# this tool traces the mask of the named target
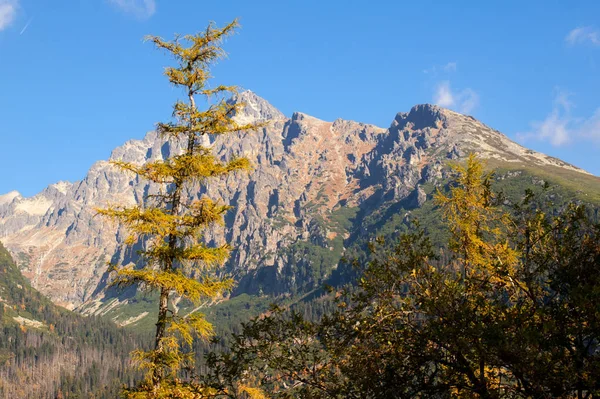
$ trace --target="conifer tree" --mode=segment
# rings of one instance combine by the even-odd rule
[[[224,213],[231,207],[218,200],[205,197],[192,201],[187,196],[186,191],[192,184],[250,168],[247,158],[235,158],[224,161],[214,156],[210,148],[202,145],[200,138],[207,135],[220,135],[256,129],[258,124],[239,125],[233,118],[243,104],[225,100],[236,92],[236,87],[220,85],[211,87],[209,83],[211,66],[225,55],[221,46],[224,39],[235,31],[238,24],[234,21],[221,28],[211,24],[202,33],[178,37],[172,42],[153,36],[146,38],[158,48],[164,50],[175,59],[177,65],[165,68],[165,75],[174,86],[183,89],[186,97],[173,105],[173,121],[157,124],[157,132],[174,145],[183,144],[183,153],[140,165],[120,161],[112,162],[118,167],[162,187],[159,194],[148,196],[144,205],[129,207],[111,207],[99,210],[99,214],[115,219],[130,232],[125,245],[131,245],[141,240],[145,247],[140,252],[140,261],[137,266],[123,265],[114,268],[114,285],[121,287],[135,285],[160,293],[154,346],[151,350],[134,352],[134,358],[147,373],[146,378],[138,387],[125,391],[126,396],[132,398],[201,397],[202,388],[192,381],[180,378],[182,369],[190,368],[195,356],[187,349],[196,335],[206,338],[212,334],[212,325],[198,312],[182,315],[176,312],[171,303],[174,296],[196,302],[217,297],[232,287],[232,280],[215,278],[214,268],[226,261],[230,248],[227,244],[211,248],[202,241],[203,231],[212,225],[222,223]],[[198,109],[196,99],[203,96],[209,106],[204,110]]]
[[[451,234],[449,245],[450,249],[457,255],[459,265],[464,278],[471,277],[497,274],[499,267],[503,268],[505,272],[514,274],[514,268],[518,259],[517,252],[509,246],[506,227],[510,222],[510,215],[499,208],[495,202],[497,195],[492,191],[491,184],[494,172],[485,172],[485,163],[477,158],[474,154],[470,154],[464,166],[460,164],[452,164],[451,167],[456,175],[456,179],[447,195],[438,190],[435,196],[435,200],[441,207]]]

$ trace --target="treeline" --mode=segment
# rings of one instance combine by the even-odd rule
[[[20,273],[7,251],[0,243],[0,319],[0,398],[116,398],[124,384],[132,384],[138,376],[130,361],[129,352],[146,341],[108,321],[95,317],[83,317],[56,306],[31,287]]]

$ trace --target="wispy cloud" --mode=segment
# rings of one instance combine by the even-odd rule
[[[568,44],[573,45],[586,43],[590,43],[596,46],[600,46],[600,30],[595,29],[589,26],[584,27],[579,27],[571,30],[565,38],[565,40]]]
[[[442,66],[442,70],[446,72],[455,72],[457,69],[457,62],[450,62]]]
[[[449,80],[442,80],[436,84],[433,96],[433,102],[440,106],[453,109],[461,113],[469,113],[479,105],[479,97],[477,93],[469,87],[458,91],[452,89],[451,85]],[[423,70],[423,73],[431,75],[431,80],[436,81],[440,75],[446,77],[450,74],[458,71],[458,64],[455,60],[442,65],[437,65],[427,69]]]
[[[527,141],[531,139],[548,142],[556,147],[562,146],[568,143],[572,140],[572,133],[569,127],[570,119],[561,114],[559,108],[555,107],[551,113],[542,121],[536,121],[531,123],[532,131],[525,133],[519,133],[516,137],[522,141]]]
[[[123,11],[134,15],[139,18],[144,19],[151,17],[156,11],[156,0],[108,0],[109,2],[123,10]]]
[[[579,133],[582,138],[586,139],[590,139],[600,144],[600,108],[597,108],[593,115],[589,118],[584,120],[579,129]]]
[[[450,87],[448,80],[439,84],[434,95],[434,102],[438,105],[445,107],[451,107],[455,105],[455,99]]]
[[[15,18],[17,13],[18,4],[18,0],[0,0],[0,31],[4,30],[11,25]]]
[[[479,96],[475,91],[469,88],[464,89],[457,92],[453,91],[449,81],[443,81],[438,84],[435,90],[434,95],[433,102],[440,106],[454,109],[461,113],[468,114],[479,105]]]
[[[21,30],[19,34],[19,35],[23,35],[30,25],[33,20],[33,17],[31,17],[27,22],[23,28]]]
[[[535,140],[548,142],[555,147],[563,146],[576,140],[590,140],[600,142],[600,108],[598,108],[592,116],[588,118],[580,118],[572,116],[572,110],[574,106],[570,99],[570,94],[561,90],[557,90],[554,98],[552,111],[541,121],[535,121],[531,123],[531,131],[517,134],[517,138],[523,142],[530,140]]]
[[[449,62],[443,65],[436,65],[429,68],[423,70],[424,75],[425,74],[430,74],[435,75],[440,72],[450,73],[451,72],[455,72],[457,71],[458,63],[454,61],[453,62]]]

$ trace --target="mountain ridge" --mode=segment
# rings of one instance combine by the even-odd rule
[[[350,235],[346,210],[376,207],[385,202],[415,198],[417,205],[424,200],[419,186],[442,181],[447,174],[446,162],[475,152],[492,163],[511,169],[521,168],[559,170],[574,180],[583,179],[600,188],[600,179],[577,167],[525,148],[473,118],[430,104],[415,105],[409,112],[398,112],[388,129],[349,120],[324,121],[298,111],[288,118],[255,93],[248,91],[231,100],[247,104],[236,116],[239,122],[270,121],[268,126],[255,132],[205,139],[219,157],[227,158],[237,154],[248,156],[255,167],[249,175],[238,175],[192,188],[185,194],[195,199],[205,194],[223,199],[235,207],[226,217],[225,230],[211,230],[206,237],[210,243],[231,242],[236,249],[225,269],[239,277],[239,292],[284,294],[291,292],[304,292],[319,285],[335,268],[345,249],[345,241]],[[141,140],[130,140],[113,150],[108,160],[96,162],[81,181],[70,183],[56,183],[30,198],[0,196],[0,238],[14,255],[21,269],[34,286],[59,304],[93,314],[106,308],[106,261],[135,261],[135,254],[119,247],[124,235],[120,228],[96,217],[94,209],[112,203],[128,205],[143,203],[146,195],[156,193],[159,188],[120,171],[109,164],[110,159],[138,163],[161,159],[180,150],[181,144],[165,142],[154,132],[149,132]]]

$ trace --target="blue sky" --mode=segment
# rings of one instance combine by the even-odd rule
[[[409,110],[414,104],[432,102],[472,115],[527,146],[565,160],[600,176],[600,2],[596,1],[355,1],[300,1],[100,0],[45,1],[41,0],[0,0],[0,134],[2,140],[0,194],[14,189],[31,196],[56,180],[80,180],[94,161],[107,158],[113,148],[132,138],[141,138],[158,121],[168,119],[172,102],[178,95],[161,74],[170,59],[141,39],[148,33],[170,38],[176,33],[191,33],[203,29],[211,19],[221,25],[238,16],[243,28],[225,44],[230,56],[214,69],[215,83],[236,84],[254,91],[288,115],[298,110],[329,121],[341,117],[388,127],[397,112]]]

